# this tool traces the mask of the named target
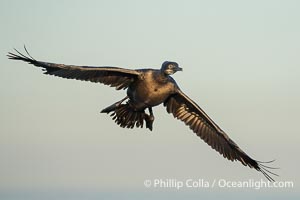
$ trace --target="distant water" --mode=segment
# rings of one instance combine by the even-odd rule
[[[170,199],[174,200],[185,199],[218,199],[227,200],[240,199],[244,200],[261,199],[270,199],[274,200],[278,199],[288,199],[290,200],[295,199],[299,200],[299,194],[291,193],[272,194],[271,192],[263,192],[255,190],[251,192],[233,191],[220,192],[216,191],[195,191],[192,192],[188,191],[179,191],[175,190],[169,191],[156,191],[152,190],[135,192],[133,191],[128,192],[124,191],[112,191],[108,192],[90,191],[80,191],[76,190],[60,191],[0,191],[0,200],[121,200],[146,200],[151,199],[160,200]]]

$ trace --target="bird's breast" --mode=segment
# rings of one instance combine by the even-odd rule
[[[156,106],[164,102],[174,91],[175,86],[173,82],[167,81],[161,81],[158,74],[154,72],[149,72],[151,73],[145,73],[143,79],[139,80],[128,89],[128,95],[137,108],[142,109],[146,108],[147,107],[151,107]]]

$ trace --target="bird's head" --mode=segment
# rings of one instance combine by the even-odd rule
[[[183,69],[179,67],[177,63],[176,62],[166,61],[162,64],[161,71],[161,72],[165,74],[166,75],[171,75],[177,72],[178,71],[182,71]]]

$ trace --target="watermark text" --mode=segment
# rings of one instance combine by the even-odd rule
[[[157,178],[153,179],[148,179],[144,180],[144,186],[147,188],[173,188],[179,190],[183,188],[238,188],[250,188],[258,190],[264,188],[291,188],[295,187],[293,181],[278,181],[272,182],[263,180],[263,179],[259,180],[255,180],[253,179],[237,181],[222,179],[216,179],[209,181],[210,180],[200,179],[188,179],[182,180],[170,178],[171,179],[164,179]]]

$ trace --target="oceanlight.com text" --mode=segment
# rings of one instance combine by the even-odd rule
[[[188,179],[184,180],[172,179],[161,179],[158,178],[154,179],[148,179],[144,180],[144,186],[147,188],[174,188],[180,190],[178,189],[185,188],[220,188],[250,188],[258,190],[258,189],[267,188],[291,188],[295,187],[293,181],[279,181],[271,182],[263,180],[258,180],[248,179],[250,180],[237,181],[222,179],[215,179],[211,181],[206,180],[202,179]]]

